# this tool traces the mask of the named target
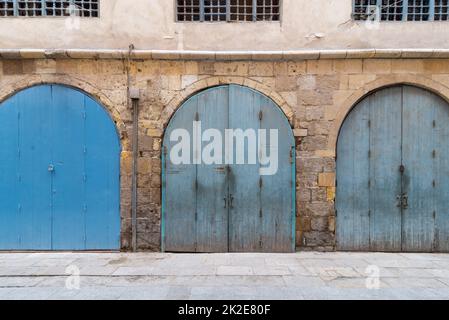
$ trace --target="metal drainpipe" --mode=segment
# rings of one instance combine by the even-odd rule
[[[137,251],[137,178],[138,156],[138,132],[139,102],[140,94],[139,89],[135,88],[129,88],[129,94],[132,102],[133,116],[133,135],[132,139],[133,151],[133,156],[132,179],[132,248],[134,252]]]
[[[133,153],[132,176],[132,218],[132,249],[135,253],[137,250],[137,192],[137,187],[138,153],[139,148],[138,145],[138,133],[139,127],[138,123],[139,115],[139,108],[140,90],[136,88],[130,86],[131,78],[130,80],[131,58],[132,53],[135,48],[133,44],[130,44],[127,59],[127,82],[129,98],[130,98],[132,102],[133,122],[132,127],[133,125],[132,145]]]

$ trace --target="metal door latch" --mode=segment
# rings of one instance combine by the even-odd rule
[[[404,193],[400,195],[397,195],[396,199],[397,201],[397,206],[398,208],[407,209],[408,207],[408,195],[405,193]]]
[[[50,172],[54,172],[55,168],[54,169],[54,165],[50,164],[48,167],[48,171]]]

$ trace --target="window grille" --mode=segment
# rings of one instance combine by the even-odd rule
[[[205,22],[217,22],[224,21],[228,22],[243,21],[280,21],[280,4],[281,0],[176,0],[176,20],[180,22],[196,21]]]
[[[439,21],[448,20],[449,12],[449,0],[353,0],[353,18],[356,20],[368,20],[395,21]]]
[[[62,16],[99,17],[99,0],[0,0],[0,17],[34,17],[51,16],[55,17]]]

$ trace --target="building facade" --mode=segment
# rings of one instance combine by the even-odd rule
[[[123,249],[212,252],[217,251],[366,250],[379,251],[449,251],[448,170],[446,165],[449,88],[448,1],[354,1],[346,0],[182,1],[142,0],[58,1],[0,1],[0,81],[0,112],[2,173],[2,250],[64,250]],[[251,120],[262,128],[280,130],[280,173],[272,181],[248,170],[228,172],[224,165],[205,172],[205,178],[198,177],[201,165],[194,166],[195,178],[188,175],[190,169],[167,169],[169,127],[184,117],[189,121],[202,120],[208,124],[226,116],[249,128]],[[245,99],[257,112],[248,117],[239,103]],[[83,109],[76,121],[70,113],[57,108],[68,105],[70,110]],[[138,127],[138,148],[133,150],[133,128]],[[209,192],[220,183],[226,183],[225,191]],[[42,158],[42,154],[59,154],[62,158]],[[202,190],[197,182],[212,181]],[[206,202],[211,206],[202,211],[198,208]],[[38,176],[40,168],[51,176]],[[233,193],[231,184],[242,184]],[[247,205],[257,199],[257,207]],[[259,191],[251,194],[255,184]],[[137,186],[133,193],[133,177]]]

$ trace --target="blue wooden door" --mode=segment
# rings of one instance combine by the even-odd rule
[[[402,186],[404,195],[407,202],[403,209],[403,251],[429,252],[434,251],[449,251],[448,241],[449,241],[448,215],[449,209],[449,171],[447,160],[449,156],[449,137],[448,133],[449,119],[449,106],[443,99],[432,93],[422,89],[407,86],[403,88],[404,96],[403,119],[403,164],[404,168]]]
[[[204,91],[188,100],[177,112],[167,128],[164,140],[165,163],[164,174],[164,246],[166,251],[196,252],[221,252],[229,250],[227,237],[228,229],[227,197],[228,191],[227,171],[223,161],[217,161],[208,164],[197,160],[202,159],[203,150],[205,154],[214,153],[205,149],[211,140],[217,139],[210,130],[211,136],[204,142],[201,135],[198,139],[201,145],[201,152],[199,146],[194,150],[194,136],[211,129],[223,136],[228,120],[228,87],[219,87]],[[173,159],[174,153],[178,155],[183,152],[188,153],[186,161],[179,163]],[[188,142],[187,149],[182,151],[175,149],[182,139]],[[224,147],[222,143],[220,150],[215,150],[216,153],[224,154]],[[201,128],[194,128],[194,123],[201,123]],[[180,130],[184,130],[178,136],[176,132]]]
[[[449,203],[449,172],[446,161],[449,155],[448,141],[449,109],[447,103],[433,93],[412,86],[397,86],[378,91],[364,99],[350,112],[341,129],[337,149],[337,196],[336,200],[337,220],[337,246],[341,250],[404,251],[419,251],[423,252],[448,251],[449,230],[447,222],[447,210]]]
[[[120,241],[119,190],[119,161],[120,147],[115,126],[105,110],[96,101],[77,90],[59,85],[40,85],[23,90],[0,104],[0,153],[1,157],[0,204],[0,250],[92,250],[119,249]]]
[[[277,106],[269,99],[257,92],[242,86],[231,85],[217,87],[206,90],[191,98],[177,111],[167,128],[164,140],[163,207],[163,236],[164,250],[169,251],[210,252],[250,252],[259,251],[282,252],[294,250],[294,205],[295,175],[293,170],[294,146],[294,139],[287,120]],[[197,138],[201,141],[202,155],[217,155],[215,163],[205,163],[204,158],[198,163],[193,163],[194,152],[189,153],[189,164],[173,163],[173,156],[179,156],[179,144],[182,134],[177,129],[183,129],[186,137],[195,136],[194,121],[200,121],[203,134],[210,130],[209,133]],[[271,175],[261,174],[266,164],[258,161],[259,143],[273,154],[279,154],[276,164],[276,173]],[[232,136],[225,140],[231,129],[232,134],[238,129],[247,136],[243,141],[244,153],[238,153],[238,139]],[[206,147],[213,138],[222,140],[217,154]],[[259,129],[268,131],[265,140],[258,140]],[[270,135],[270,129],[276,130],[277,136]],[[233,147],[225,148],[233,138]],[[191,138],[191,150],[194,142]]]

